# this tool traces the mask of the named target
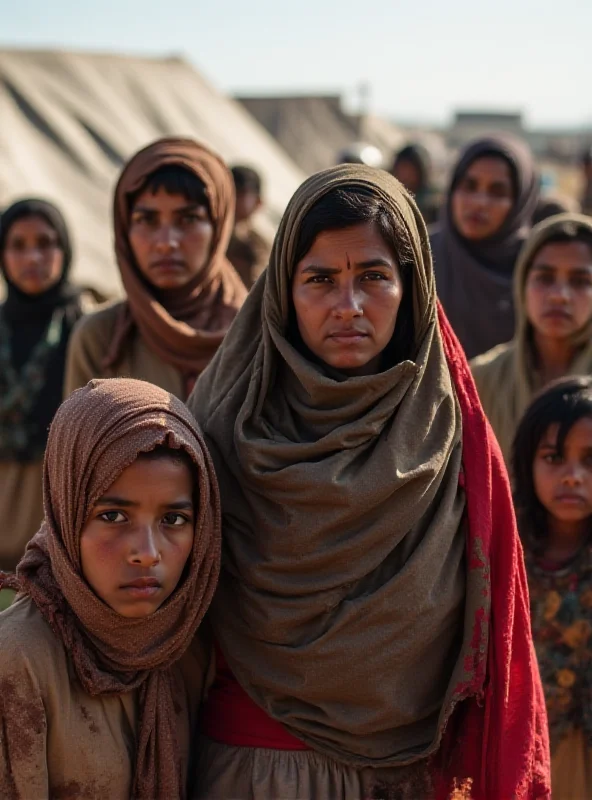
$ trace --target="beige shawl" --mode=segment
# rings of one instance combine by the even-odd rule
[[[471,366],[484,410],[494,430],[507,463],[511,457],[511,448],[517,425],[535,393],[542,388],[542,381],[534,363],[532,345],[532,327],[525,313],[525,284],[530,267],[536,254],[566,223],[572,222],[592,232],[592,218],[580,214],[564,213],[547,219],[534,228],[518,259],[514,280],[514,303],[516,311],[516,330],[514,338],[508,343],[500,345],[472,361]],[[578,349],[569,370],[569,374],[588,374],[592,372],[592,317],[586,326],[577,333],[573,343]]]
[[[282,219],[266,273],[257,281],[214,361],[198,381],[188,404],[202,425],[217,467],[222,494],[224,554],[220,585],[211,610],[215,633],[233,673],[255,702],[316,750],[353,765],[399,765],[435,752],[452,706],[463,696],[450,687],[470,684],[475,665],[472,622],[463,637],[463,615],[474,621],[477,605],[486,604],[482,572],[465,573],[464,492],[458,485],[461,468],[461,416],[443,351],[427,231],[416,206],[399,182],[385,172],[358,165],[342,165],[310,177],[295,194]],[[413,284],[415,343],[411,358],[376,375],[345,379],[330,375],[304,357],[287,338],[295,250],[301,225],[309,209],[326,193],[338,187],[366,187],[378,197],[410,243],[414,265]]]

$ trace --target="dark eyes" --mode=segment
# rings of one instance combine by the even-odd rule
[[[180,527],[190,522],[189,518],[182,514],[175,512],[169,512],[163,516],[162,521],[165,526]],[[127,521],[125,515],[119,511],[106,511],[98,515],[98,519],[109,524],[119,524]]]
[[[388,281],[389,277],[385,273],[368,271],[361,276],[361,280],[365,282],[370,281],[382,281],[380,280]],[[306,279],[306,284],[314,284],[333,283],[333,276],[329,275],[314,275]]]
[[[569,285],[576,289],[590,288],[592,285],[592,277],[583,275],[577,275],[569,279]],[[551,272],[540,272],[535,275],[535,280],[539,285],[547,287],[553,286],[556,282],[556,278]]]
[[[59,247],[58,241],[49,237],[40,237],[33,245],[34,248],[43,251],[49,251]],[[27,242],[22,239],[16,239],[9,243],[8,248],[14,252],[23,252],[27,250],[28,246]]]

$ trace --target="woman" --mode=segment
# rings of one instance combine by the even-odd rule
[[[7,285],[6,301],[0,306],[0,515],[4,521],[0,526],[0,569],[13,570],[23,553],[27,542],[36,531],[43,517],[42,494],[42,466],[48,428],[62,397],[67,345],[74,325],[82,314],[82,293],[68,282],[73,253],[65,220],[56,206],[42,200],[26,199],[15,203],[3,212],[0,223],[0,269]]]
[[[221,159],[205,147],[189,139],[165,138],[154,143],[137,153],[126,165],[116,187],[114,205],[115,247],[127,300],[92,315],[75,331],[69,351],[66,381],[66,394],[84,385],[93,377],[113,377],[123,375],[145,380],[166,389],[182,399],[187,397],[197,376],[211,360],[246,295],[245,287],[225,256],[233,226],[234,193],[232,176]]]
[[[507,481],[494,443],[489,438],[468,368],[444,317],[439,319],[426,227],[414,202],[392,175],[363,166],[343,165],[310,177],[294,195],[280,225],[266,274],[257,282],[216,358],[197,383],[188,405],[205,429],[221,485],[225,557],[211,619],[218,646],[217,677],[204,710],[197,770],[197,798],[269,798],[449,797],[453,787],[471,798],[548,797],[544,708],[529,634],[523,569]]]
[[[137,380],[93,381],[65,401],[51,426],[44,470],[45,521],[8,584],[22,593],[11,607],[0,615],[0,797],[20,799],[77,797],[148,800],[185,797],[193,713],[199,708],[207,666],[206,648],[187,651],[214,592],[220,565],[220,509],[216,478],[201,435],[183,404],[165,391]]]
[[[474,360],[471,365],[484,410],[492,425],[507,462],[517,425],[535,393],[552,380],[571,374],[589,374],[592,370],[592,219],[583,215],[563,214],[548,219],[534,228],[518,260],[515,277],[515,302],[517,321],[515,336],[510,342],[497,347]]]
[[[431,156],[427,148],[419,143],[407,145],[400,150],[395,155],[391,172],[405,187],[408,191],[412,193],[426,223],[429,225],[436,222],[439,210],[440,200],[434,186],[434,167]]]
[[[463,151],[454,170],[447,200],[443,209],[441,223],[431,239],[439,299],[469,359],[511,339],[514,331],[514,315],[512,293],[512,279],[515,263],[522,244],[529,233],[539,194],[539,182],[531,153],[523,142],[506,134],[476,140]]]

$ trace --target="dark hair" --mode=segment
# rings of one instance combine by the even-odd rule
[[[535,398],[526,411],[518,427],[513,443],[512,460],[514,483],[514,498],[520,534],[527,548],[538,555],[543,550],[548,528],[548,513],[537,497],[534,486],[533,467],[535,456],[542,437],[551,425],[559,424],[557,443],[558,454],[562,454],[566,438],[572,428],[581,418],[592,417],[592,377],[581,377],[561,378],[551,384]]]
[[[260,174],[254,169],[250,167],[239,165],[235,165],[231,170],[234,181],[236,192],[242,192],[251,191],[260,196],[262,192],[262,180]]]
[[[194,476],[197,470],[197,466],[188,451],[182,448],[174,448],[164,445],[158,445],[152,449],[147,451],[143,451],[138,454],[137,460],[148,461],[169,460],[177,464],[184,464],[191,472]]]
[[[132,211],[139,196],[149,190],[154,196],[161,188],[170,195],[178,194],[184,196],[187,201],[207,208],[211,217],[211,209],[206,187],[202,180],[189,170],[181,166],[173,164],[161,167],[150,174],[140,189],[129,196],[129,207]]]
[[[403,294],[393,337],[385,352],[385,365],[390,366],[412,357],[414,341],[413,300],[413,278],[414,264],[412,247],[406,229],[397,222],[383,201],[371,190],[362,186],[336,188],[321,197],[308,212],[301,224],[294,259],[294,267],[311,249],[317,236],[324,231],[341,230],[357,225],[370,223],[374,225],[397,259],[403,286]],[[303,346],[300,340],[293,305],[289,333],[299,347]]]

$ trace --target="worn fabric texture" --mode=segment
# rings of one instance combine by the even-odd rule
[[[0,462],[0,526],[0,570],[14,571],[25,551],[26,545],[38,530],[44,517],[43,504],[43,457],[31,462]]]
[[[5,800],[37,800],[80,799],[130,800],[132,788],[141,715],[140,688],[120,693],[89,694],[72,671],[70,655],[62,639],[58,638],[31,598],[22,596],[0,618],[0,796]],[[170,668],[174,710],[177,755],[183,777],[189,774],[189,765],[195,754],[193,745],[200,703],[207,685],[210,651],[206,642],[196,638],[187,652]]]
[[[403,766],[445,750],[447,766],[438,766],[441,796],[446,796],[455,777],[469,778],[479,799],[500,781],[520,797],[534,797],[535,769],[545,782],[545,741],[535,758],[535,728],[544,712],[529,632],[524,574],[506,474],[500,466],[491,486],[491,444],[466,362],[446,323],[447,341],[443,343],[426,227],[413,201],[392,175],[360,166],[344,165],[313,176],[295,194],[280,225],[266,273],[258,280],[217,356],[197,383],[188,405],[203,426],[218,469],[223,507],[224,557],[220,583],[212,608],[213,629],[231,670],[255,702],[320,754],[357,768]],[[303,218],[321,196],[337,187],[364,187],[376,193],[408,236],[413,252],[414,347],[409,359],[376,375],[346,379],[305,359],[287,338],[295,247]],[[456,378],[474,394],[464,400],[467,414],[481,425],[481,441],[469,432],[482,503],[491,503],[494,488],[503,526],[492,535],[492,509],[468,509],[469,536],[466,529],[462,466],[463,419],[447,363],[455,359]],[[519,734],[524,736],[522,755],[502,780],[498,775],[508,743],[504,708],[510,696],[514,711],[522,709]],[[462,763],[441,746],[444,727],[469,719],[477,750]],[[504,576],[495,574],[495,588],[517,614],[491,619],[493,551],[504,539]],[[453,751],[463,750],[465,731],[461,723]],[[521,640],[514,656],[507,648],[514,635]],[[488,685],[487,718],[480,704]]]
[[[525,288],[527,276],[537,252],[569,222],[592,233],[592,218],[583,215],[567,213],[555,216],[544,221],[534,228],[520,255],[516,268],[514,283],[514,303],[516,310],[516,331],[512,340],[495,348],[473,360],[471,366],[484,410],[495,432],[507,464],[510,460],[512,444],[518,423],[535,394],[544,387],[537,365],[532,326],[527,318],[525,304]],[[592,370],[592,319],[573,337],[574,357],[567,374],[590,374]]]
[[[232,176],[222,159],[205,146],[190,139],[168,137],[157,141],[137,153],[127,164],[120,177],[115,191],[114,206],[115,253],[127,296],[105,362],[106,367],[117,363],[126,339],[133,327],[137,327],[145,343],[162,361],[175,367],[187,376],[194,376],[200,373],[212,358],[243,301],[246,291],[236,272],[225,256],[232,232],[234,215],[234,188]],[[170,165],[182,167],[198,177],[205,184],[214,228],[214,238],[209,264],[183,288],[158,293],[143,280],[137,268],[128,235],[131,214],[130,197],[142,188],[149,176],[158,169]]]
[[[438,294],[448,318],[468,357],[472,358],[513,337],[514,330],[514,315],[512,291],[513,270],[521,247],[529,233],[539,196],[539,181],[532,154],[525,143],[509,135],[500,134],[479,139],[467,146],[460,156],[454,170],[439,224],[431,238]],[[486,155],[497,155],[509,162],[515,183],[515,201],[500,230],[493,236],[481,241],[470,242],[459,235],[454,223],[452,213],[452,194],[468,168],[475,160]]]
[[[139,688],[140,716],[132,797],[144,798],[185,796],[176,738],[171,666],[184,655],[212,598],[219,570],[220,538],[220,509],[215,475],[202,436],[184,405],[168,393],[143,381],[121,380],[94,380],[62,404],[51,427],[44,469],[44,524],[29,545],[16,573],[20,591],[30,597],[68,652],[77,679],[90,696],[122,694]],[[193,548],[184,577],[172,596],[149,618],[124,618],[95,596],[82,575],[80,559],[80,534],[96,501],[138,454],[162,444],[187,451],[195,463],[199,498]]]

